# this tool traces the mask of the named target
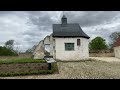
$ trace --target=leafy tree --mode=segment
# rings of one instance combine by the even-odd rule
[[[0,46],[0,56],[17,56],[18,54],[12,50],[9,49],[5,47]]]
[[[106,40],[101,37],[97,37],[95,38],[90,42],[89,47],[90,50],[103,50],[107,49],[107,45],[105,41]]]
[[[14,42],[14,40],[9,40],[5,42],[5,47],[11,50],[13,50]]]

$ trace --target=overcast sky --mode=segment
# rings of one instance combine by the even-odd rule
[[[36,45],[38,44],[40,40],[44,39],[44,37],[51,34],[52,32],[52,24],[57,24],[61,23],[61,19],[63,12],[61,11],[0,11],[0,43],[1,47],[6,41],[11,39],[15,40],[15,47],[17,46],[19,49],[20,50],[24,51],[29,48],[30,48],[34,45]],[[93,39],[93,38],[97,36],[101,36],[107,40],[108,43],[109,41],[109,36],[112,32],[119,31],[120,31],[120,11],[65,11],[65,14],[68,20],[68,23],[79,23],[84,32]]]

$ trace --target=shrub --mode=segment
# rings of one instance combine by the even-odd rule
[[[0,45],[0,56],[17,56],[18,54],[16,52],[9,49],[5,47],[1,47]]]

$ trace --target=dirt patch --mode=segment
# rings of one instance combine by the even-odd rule
[[[1,64],[0,67],[0,73],[4,73],[15,72],[27,72],[35,70],[48,70],[48,64],[46,63],[24,63],[22,64]]]

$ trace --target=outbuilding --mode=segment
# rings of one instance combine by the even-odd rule
[[[41,59],[48,55],[49,56],[53,57],[55,60],[66,61],[75,61],[89,59],[89,49],[88,47],[89,43],[89,39],[90,37],[83,31],[78,23],[68,23],[67,20],[66,16],[64,14],[63,17],[61,19],[61,24],[53,24],[53,33],[49,36],[45,37],[45,39],[41,41],[40,42],[33,53],[33,58],[36,59]]]

